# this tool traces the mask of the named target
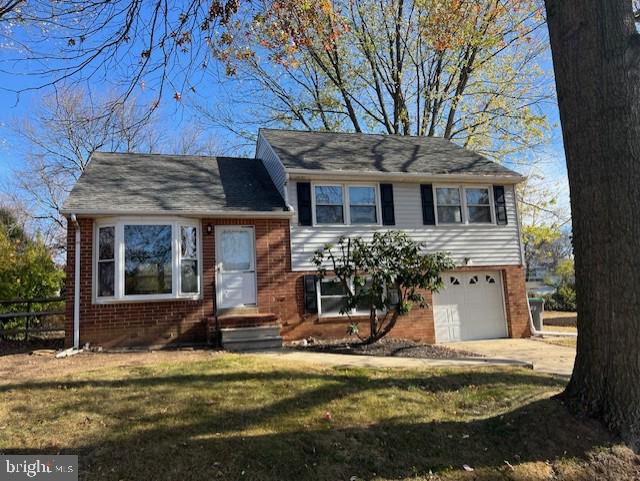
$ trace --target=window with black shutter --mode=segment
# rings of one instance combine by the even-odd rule
[[[420,185],[422,206],[423,222],[424,225],[435,225],[434,203],[433,198],[433,186],[430,184],[424,184]]]
[[[311,192],[311,187],[309,182],[297,182],[297,194],[298,216],[298,225],[311,226],[312,224],[312,215]]]
[[[382,217],[382,221],[383,225],[395,225],[394,201],[393,192],[393,184],[380,184],[381,207]]]
[[[316,286],[317,278],[315,275],[304,275],[303,279],[304,299],[305,313],[316,313],[318,309],[317,308],[317,284]]]
[[[496,223],[499,225],[507,225],[508,222],[505,192],[505,186],[500,186],[494,185],[493,188],[495,211]]]

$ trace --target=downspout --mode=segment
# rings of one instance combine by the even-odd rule
[[[546,335],[548,336],[571,337],[577,337],[577,333],[563,332],[554,331],[538,330],[535,328],[532,315],[531,308],[528,297],[527,295],[527,303],[529,319],[529,325],[531,332],[533,336],[540,336],[542,337]]]
[[[288,187],[290,179],[289,173],[285,171],[285,180],[283,188],[285,205],[288,211],[293,212],[294,210],[293,206],[289,203]]]
[[[71,221],[74,225],[75,229],[75,251],[74,274],[74,306],[73,329],[73,349],[78,351],[80,342],[79,337],[80,307],[80,288],[81,284],[80,279],[80,263],[81,237],[80,226],[75,214],[71,214]]]

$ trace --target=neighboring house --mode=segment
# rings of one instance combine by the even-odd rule
[[[553,294],[556,290],[555,285],[559,279],[555,272],[555,262],[550,262],[545,264],[536,264],[531,266],[527,269],[525,269],[525,279],[527,290],[531,295],[546,295]]]
[[[255,159],[243,158],[96,153],[67,199],[62,212],[68,217],[67,310],[67,345],[89,343],[107,346],[156,345],[203,342],[222,329],[223,342],[232,348],[239,338],[256,347],[277,344],[281,338],[344,337],[349,320],[338,313],[343,297],[340,291],[315,279],[312,258],[316,250],[344,235],[370,237],[376,230],[401,229],[433,251],[448,251],[459,267],[444,275],[445,288],[433,297],[427,293],[428,308],[416,307],[399,321],[391,335],[433,342],[529,335],[523,261],[514,188],[523,179],[519,174],[442,138],[292,131],[261,129],[258,137]],[[351,320],[366,320],[366,313],[353,312]]]

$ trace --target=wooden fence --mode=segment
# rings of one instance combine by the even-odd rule
[[[23,334],[25,342],[29,340],[30,335],[64,331],[64,325],[42,327],[42,320],[54,316],[65,316],[65,310],[41,310],[40,307],[57,303],[65,300],[64,297],[54,297],[52,298],[18,299],[10,300],[0,300],[0,306],[18,306],[19,311],[15,312],[0,313],[0,338],[6,338],[9,336],[19,336]],[[25,319],[24,327],[13,327],[5,330],[5,325],[11,321],[21,320]],[[33,310],[36,306],[39,310]]]

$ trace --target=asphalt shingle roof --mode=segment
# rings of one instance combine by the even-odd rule
[[[272,182],[260,160],[246,158],[186,156],[95,152],[86,170],[80,177],[64,204],[62,210],[64,214],[94,212],[125,213],[200,212],[205,213],[221,211],[269,212],[286,210],[284,201]]]
[[[397,173],[409,173],[430,175],[449,174],[497,175],[504,177],[520,178],[521,175],[477,153],[463,148],[444,138],[373,134],[320,132],[286,130],[260,129],[261,135],[267,140],[286,168],[337,171],[363,171]]]

